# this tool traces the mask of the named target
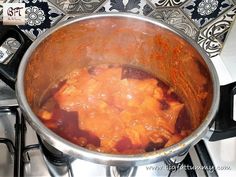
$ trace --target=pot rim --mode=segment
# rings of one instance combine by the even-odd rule
[[[192,39],[184,34],[180,31],[160,21],[147,17],[132,14],[128,13],[122,13],[101,13],[76,17],[64,22],[60,22],[55,26],[49,29],[34,41],[27,51],[24,55],[20,64],[17,76],[16,87],[16,93],[18,102],[21,109],[26,117],[27,121],[40,136],[44,140],[51,145],[62,152],[71,156],[97,163],[101,164],[112,165],[117,165],[130,166],[148,164],[156,162],[168,158],[175,156],[187,150],[201,139],[209,128],[210,124],[214,117],[218,109],[220,97],[220,88],[219,81],[217,73],[213,64],[209,58],[200,46],[195,43]],[[27,64],[30,59],[31,54],[41,42],[50,35],[59,29],[63,27],[71,24],[77,22],[92,19],[102,18],[104,17],[120,17],[134,19],[144,21],[161,27],[170,31],[179,36],[194,47],[203,58],[209,70],[213,85],[213,98],[212,103],[207,115],[198,128],[194,130],[191,134],[179,142],[169,147],[161,149],[156,151],[133,155],[118,155],[101,153],[93,151],[83,148],[68,141],[56,134],[45,126],[32,111],[27,101],[24,90],[24,76]]]

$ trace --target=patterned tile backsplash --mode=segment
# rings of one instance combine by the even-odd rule
[[[34,40],[49,28],[61,21],[83,14],[106,12],[128,12],[151,17],[165,22],[179,29],[196,41],[207,53],[211,58],[219,54],[232,24],[234,22],[236,11],[236,0],[21,0],[18,2],[22,2],[26,3],[26,25],[18,27],[31,39]],[[0,17],[1,15],[1,5],[0,7]]]
[[[26,4],[26,25],[22,25],[18,27],[25,33],[25,34],[29,36],[30,39],[34,40],[44,32],[48,29],[58,23],[64,15],[65,13],[60,9],[56,7],[51,3],[45,0],[22,0],[20,1]]]
[[[150,14],[150,17],[152,17],[166,22],[181,30],[189,36],[194,39],[196,39],[198,34],[198,28],[192,23],[191,19],[190,19],[184,15],[184,13],[179,9],[181,8],[176,8],[170,9],[164,8],[162,9],[158,9],[154,11],[154,12]]]
[[[181,6],[182,11],[186,14],[185,15],[189,17],[195,24],[198,28],[202,28],[203,27],[224,13],[233,6],[233,3],[228,0],[219,1],[217,0],[196,0],[194,1],[189,1]]]
[[[96,11],[100,6],[106,2],[106,0],[50,0],[54,5],[61,9],[66,13],[92,13]]]

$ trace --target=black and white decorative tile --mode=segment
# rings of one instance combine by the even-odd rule
[[[105,0],[49,0],[49,1],[62,10],[67,13],[91,13],[95,11],[100,7],[107,1]]]
[[[210,57],[217,55],[221,50],[234,19],[236,13],[234,8],[236,7],[236,0],[18,0],[21,2],[25,2],[27,8],[26,10],[27,24],[23,26],[18,27],[33,40],[49,28],[62,21],[85,14],[105,12],[128,12],[151,17],[165,22],[181,30],[193,39],[207,52]],[[14,0],[6,0],[10,2]]]
[[[152,11],[153,13],[154,7],[148,3],[146,3],[143,7],[142,14],[146,16],[148,16]]]
[[[22,0],[21,2],[27,3],[26,4],[26,25],[19,26],[19,27],[30,39],[34,40],[44,32],[48,29],[56,24],[57,24],[64,15],[64,14],[61,10],[54,6],[50,3],[45,0]]]
[[[143,15],[146,14],[148,14],[153,11],[153,7],[152,7],[148,4],[147,4],[145,0],[108,0],[104,5],[104,6],[99,9],[98,12],[126,12]]]
[[[164,7],[177,7],[181,5],[188,0],[151,0],[149,1],[157,7],[157,8]]]
[[[221,1],[215,0],[194,0],[190,1],[187,1],[181,8],[186,15],[196,24],[198,28],[200,28],[209,23],[216,18],[226,11],[234,5],[232,1],[230,0],[219,0]]]
[[[210,37],[214,38],[218,41],[219,45],[214,44],[213,46],[213,41],[207,48],[205,44],[209,42],[209,33],[205,38],[200,35],[198,35],[204,31],[203,29],[208,29],[211,24],[215,24],[214,29],[221,28],[222,24],[217,22],[221,21],[220,16],[230,13],[232,21],[234,20],[235,13],[231,13],[230,12],[231,7],[232,8],[236,6],[232,0],[223,0],[219,1],[215,0],[148,0],[144,1],[140,0],[109,0],[97,12],[129,12],[147,16],[163,21],[179,29],[189,36],[201,45],[205,49],[209,56],[213,57],[220,52],[223,43],[228,33],[229,29],[227,29],[220,34],[213,33]]]
[[[231,26],[234,21],[236,12],[236,7],[234,6],[228,11],[220,16],[220,17],[213,21],[207,26],[206,27],[201,29],[197,41],[200,46],[207,52],[210,57],[213,57],[219,54],[221,50],[227,34],[229,31]]]
[[[186,17],[180,9],[174,8],[165,8],[163,9],[159,9],[150,14],[150,17],[163,21],[179,29],[189,36],[194,39],[196,39],[198,34],[198,30],[194,24]]]

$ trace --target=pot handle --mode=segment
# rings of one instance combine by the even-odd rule
[[[234,102],[234,96],[236,93],[236,82],[234,82],[220,87],[220,103],[218,112],[216,115],[214,124],[215,124],[214,130],[213,133],[210,138],[209,141],[215,141],[224,139],[232,137],[236,137],[236,120],[235,122],[233,118]]]
[[[0,78],[8,85],[13,89],[15,88],[15,84],[18,68],[21,60],[24,54],[32,42],[22,31],[15,26],[5,26],[1,25],[0,28],[0,46],[10,37],[15,39],[20,43],[20,47],[18,49],[12,57],[10,61],[6,64],[0,63]]]

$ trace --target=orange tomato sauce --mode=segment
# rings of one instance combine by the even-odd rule
[[[171,87],[159,79],[144,71],[130,66],[110,65],[99,65],[97,66],[79,69],[68,74],[58,85],[51,89],[49,96],[45,99],[38,114],[43,123],[50,129],[62,137],[82,147],[100,152],[118,154],[135,154],[153,151],[170,146],[178,142],[190,134],[192,130],[190,118],[189,114],[182,100]]]

